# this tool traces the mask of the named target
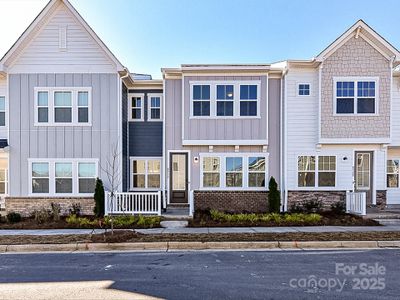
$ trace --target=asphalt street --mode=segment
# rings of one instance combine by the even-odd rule
[[[354,299],[400,299],[400,250],[386,249],[382,250],[254,251],[210,251],[188,252],[132,252],[7,254],[0,254],[0,299],[160,299]]]

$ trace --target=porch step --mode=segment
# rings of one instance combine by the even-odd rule
[[[376,221],[380,224],[386,226],[400,226],[400,218],[395,218],[397,219],[373,219]]]
[[[166,228],[183,228],[188,226],[188,221],[180,221],[174,220],[176,221],[164,221],[160,222],[161,227]]]
[[[377,220],[390,220],[396,219],[400,220],[400,212],[395,211],[397,212],[387,211],[386,210],[378,213],[367,213],[367,216],[366,214],[365,218]]]
[[[171,203],[167,205],[167,209],[170,208],[189,208],[189,204],[187,203]]]
[[[179,207],[168,205],[166,211],[161,215],[165,218],[163,219],[171,220],[175,220],[179,221],[184,220],[188,220],[192,218],[189,215],[189,207],[187,206],[177,206]]]

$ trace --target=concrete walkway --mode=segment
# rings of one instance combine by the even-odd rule
[[[325,232],[369,232],[373,231],[377,232],[392,231],[400,231],[400,226],[339,226],[309,226],[307,227],[229,227],[179,228],[165,228],[143,229],[135,229],[136,232],[144,234],[196,234],[229,233],[291,233],[300,232],[304,233]],[[52,229],[30,230],[16,230],[0,229],[0,236],[13,235],[69,235],[73,234],[77,235],[92,234],[99,234],[104,232],[103,228],[94,230],[88,229]]]

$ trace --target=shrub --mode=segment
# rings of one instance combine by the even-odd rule
[[[315,200],[312,199],[304,201],[302,205],[306,213],[316,213],[321,212],[322,208],[322,201],[318,200]]]
[[[85,217],[79,217],[76,215],[72,214],[66,218],[66,221],[68,224],[75,225],[82,227],[96,226],[98,222],[98,220],[97,219],[93,220],[91,220]]]
[[[273,213],[277,213],[280,212],[280,192],[279,192],[277,183],[274,177],[271,177],[269,182],[269,186],[268,201],[269,212]]]
[[[56,203],[51,203],[51,211],[52,217],[54,221],[58,221],[60,220],[60,216],[61,208],[60,204]]]
[[[73,203],[71,208],[69,210],[69,214],[71,215],[80,216],[81,212],[81,207],[80,203]]]
[[[102,180],[99,178],[96,179],[96,184],[94,196],[95,203],[94,212],[97,217],[103,217],[104,215],[104,196],[105,196],[104,192],[104,188]]]
[[[48,222],[51,216],[50,212],[47,210],[43,208],[39,210],[36,210],[33,212],[34,218],[37,224],[42,224]]]
[[[292,204],[289,210],[292,213],[303,213],[305,210],[302,204],[297,202],[296,202]]]
[[[330,210],[335,214],[340,215],[345,214],[346,210],[346,207],[345,202],[341,201],[338,201],[338,202],[331,204]]]
[[[6,218],[9,223],[17,223],[21,221],[22,219],[21,215],[19,213],[13,212],[11,212],[7,214]]]
[[[322,216],[318,214],[314,213],[310,214],[306,214],[302,215],[305,217],[303,217],[305,222],[310,223],[318,223],[322,218]]]

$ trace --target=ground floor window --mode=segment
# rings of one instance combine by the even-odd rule
[[[399,186],[399,160],[397,159],[391,159],[387,160],[387,185],[388,188],[398,188]]]
[[[298,187],[334,187],[336,184],[336,156],[312,156],[298,156],[297,165],[298,163]]]
[[[77,194],[90,194],[94,193],[96,179],[98,175],[98,165],[97,160],[89,159],[81,159],[77,160],[61,159],[48,160],[42,159],[30,159],[30,163],[31,193],[36,194],[72,195]],[[0,185],[1,183],[1,173],[0,175]]]
[[[161,158],[155,157],[157,158],[140,158],[132,157],[131,160],[131,189],[143,189],[147,188],[154,189],[160,189],[161,185]]]
[[[237,189],[263,189],[266,187],[267,169],[266,165],[267,157],[265,153],[261,154],[235,153],[205,153],[200,155],[200,174],[201,188],[209,188],[216,189],[220,188]]]
[[[7,194],[8,192],[7,188],[8,184],[8,159],[6,158],[0,158],[0,194]]]

